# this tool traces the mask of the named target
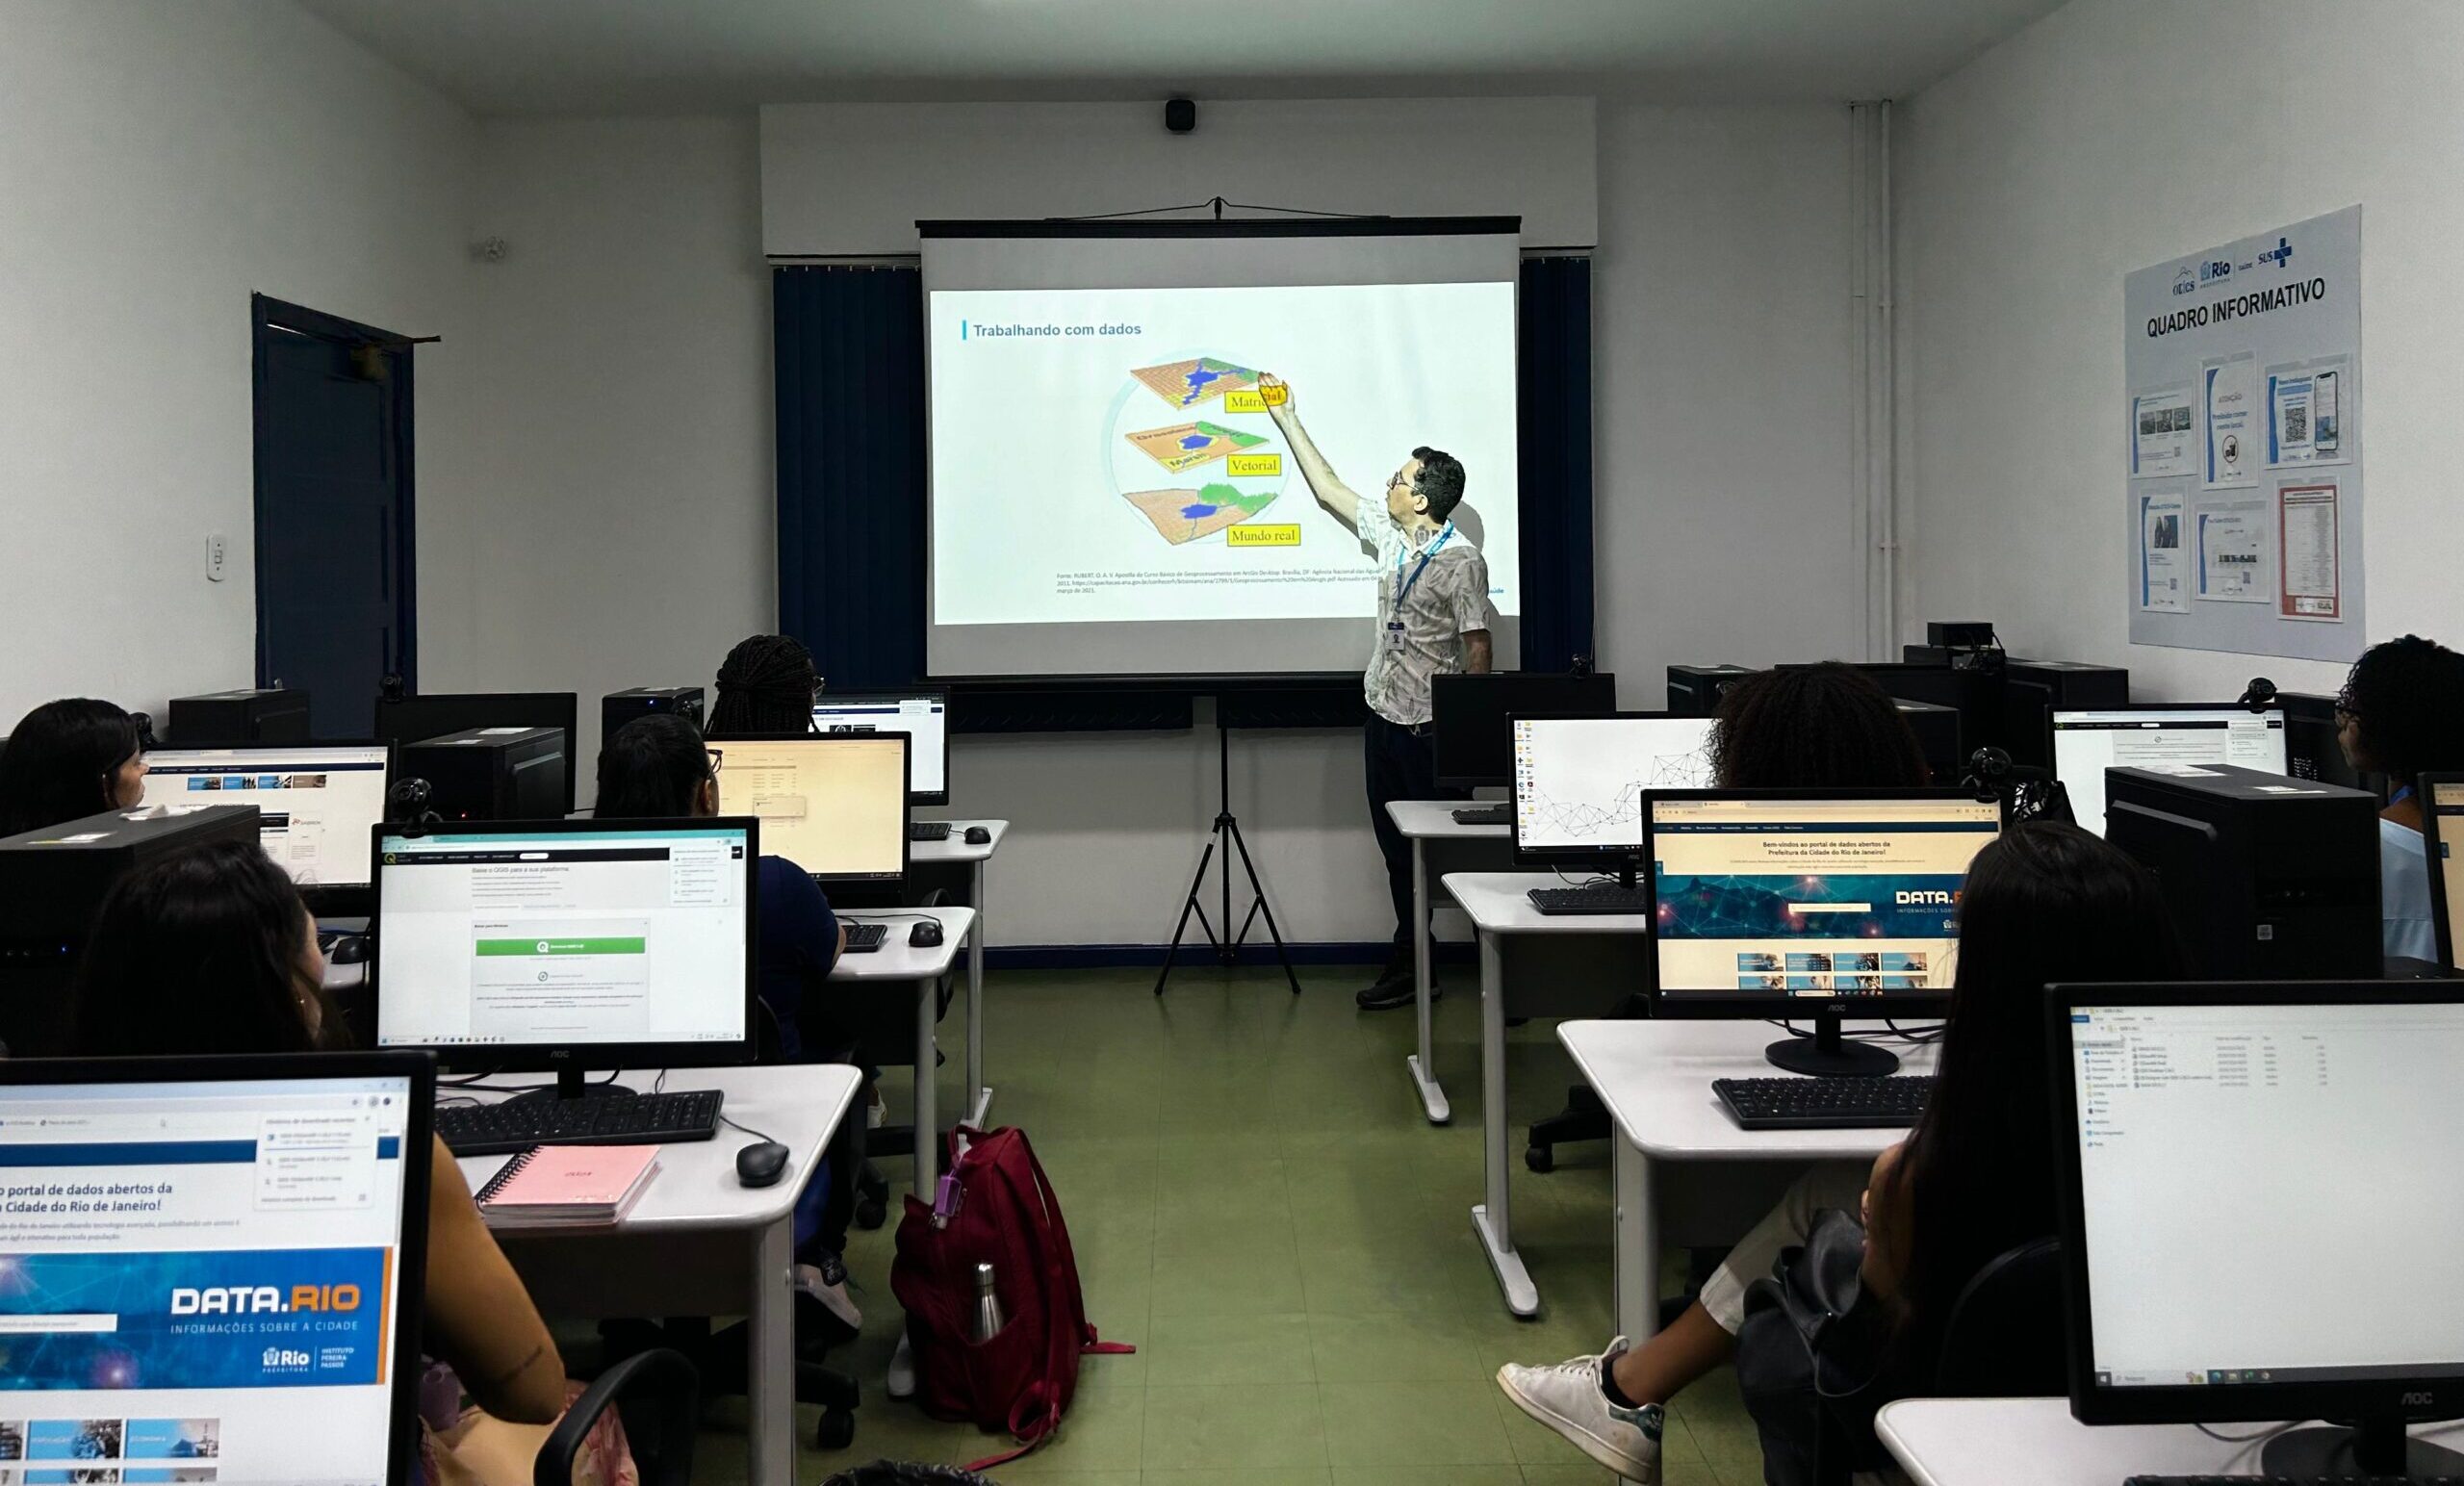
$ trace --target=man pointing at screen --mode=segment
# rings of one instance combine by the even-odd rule
[[[1414,1001],[1411,851],[1386,808],[1389,801],[1439,799],[1430,735],[1432,677],[1442,674],[1489,672],[1493,661],[1486,560],[1450,519],[1465,490],[1465,470],[1455,457],[1426,446],[1416,448],[1387,481],[1380,509],[1339,478],[1304,429],[1290,386],[1270,374],[1260,380],[1260,392],[1318,502],[1356,536],[1364,552],[1376,560],[1376,627],[1364,679],[1366,780],[1372,825],[1386,866],[1397,923],[1391,954],[1378,979],[1355,998],[1365,1011],[1404,1006]]]

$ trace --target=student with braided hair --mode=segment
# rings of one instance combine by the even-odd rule
[[[809,652],[800,641],[783,634],[753,635],[734,646],[717,673],[717,693],[706,732],[713,740],[733,736],[801,732],[812,730],[811,707],[823,685]]]

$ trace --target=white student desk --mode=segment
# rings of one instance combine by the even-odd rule
[[[975,912],[967,936],[967,1037],[965,1073],[968,1104],[965,1124],[983,1129],[993,1091],[985,1082],[983,1063],[983,982],[985,954],[986,865],[1006,836],[1008,820],[951,820],[951,834],[943,840],[911,843],[911,863],[916,867],[947,865],[964,867],[970,876],[966,903]],[[963,837],[968,827],[983,827],[992,838],[986,844],[968,844]]]
[[[916,996],[916,1060],[913,1094],[914,1150],[914,1193],[930,1203],[937,1174],[937,982],[950,972],[972,929],[977,911],[970,908],[945,907],[931,909],[889,909],[847,911],[839,915],[850,923],[880,919],[888,931],[880,950],[840,956],[829,980],[862,983],[912,983]],[[944,932],[941,945],[916,948],[907,941],[916,920],[925,917],[938,918]]]
[[[1442,1125],[1450,1119],[1450,1108],[1433,1070],[1431,1018],[1433,992],[1429,888],[1432,858],[1442,866],[1502,868],[1511,861],[1511,828],[1503,825],[1466,825],[1453,820],[1453,809],[1495,802],[1452,801],[1395,801],[1385,807],[1398,831],[1411,842],[1412,865],[1414,979],[1417,1014],[1417,1052],[1405,1060],[1429,1122]]]
[[[1617,1329],[1638,1343],[1656,1332],[1665,1163],[1784,1164],[1801,1166],[1823,1160],[1870,1161],[1908,1134],[1904,1128],[1744,1131],[1730,1117],[1710,1089],[1715,1078],[1784,1076],[1764,1059],[1763,1049],[1785,1034],[1762,1020],[1623,1019],[1568,1021],[1558,1028],[1559,1039],[1608,1111],[1613,1125],[1614,1287]],[[1935,1046],[1889,1042],[1906,1073],[1932,1073],[1938,1057]]]
[[[723,1124],[714,1140],[661,1145],[659,1169],[628,1216],[612,1226],[581,1227],[490,1221],[493,1230],[543,1314],[578,1318],[747,1315],[748,1319],[748,1482],[753,1486],[794,1486],[793,1214],[796,1200],[858,1091],[860,1070],[839,1064],[789,1064],[673,1070],[665,1078],[666,1091],[718,1089],[726,1093],[722,1114],[788,1146],[788,1173],[772,1187],[748,1190],[735,1178],[735,1152],[757,1139]],[[509,1157],[464,1158],[459,1165],[475,1191]],[[657,1070],[632,1070],[617,1076],[624,1086],[646,1093],[659,1081]],[[440,1098],[501,1099],[504,1093],[441,1089]]]
[[[1877,1420],[1877,1435],[1917,1486],[2115,1486],[2134,1474],[2255,1474],[2259,1470],[2259,1442],[2218,1440],[2188,1424],[2087,1426],[2073,1420],[2066,1397],[1907,1399],[1885,1406]],[[2455,1448],[2458,1424],[2449,1422],[2414,1427],[2412,1433]],[[2255,1435],[2270,1426],[2245,1423],[2217,1426],[2223,1435]]]
[[[1451,873],[1443,879],[1443,886],[1461,905],[1478,932],[1481,990],[1482,1126],[1485,1201],[1472,1209],[1473,1221],[1511,1312],[1519,1316],[1536,1315],[1540,1298],[1511,1237],[1509,1128],[1505,1096],[1505,996],[1509,969],[1517,982],[1518,1014],[1566,1014],[1569,1010],[1597,1012],[1623,995],[1649,985],[1651,944],[1648,915],[1553,915],[1540,913],[1526,895],[1533,887],[1565,885],[1554,872]]]

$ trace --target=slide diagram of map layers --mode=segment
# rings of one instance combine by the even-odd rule
[[[1276,492],[1245,492],[1226,479],[1195,486],[1127,492],[1125,497],[1173,546],[1198,540],[1257,515],[1274,500]],[[1125,434],[1129,442],[1168,473],[1177,475],[1266,444],[1267,438],[1199,420]],[[1215,358],[1203,357],[1134,370],[1132,376],[1175,409],[1186,409],[1256,386],[1259,373]]]

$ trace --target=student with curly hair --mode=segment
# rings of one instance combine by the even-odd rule
[[[2395,788],[2379,823],[2382,887],[2382,941],[2385,954],[2431,961],[2436,957],[2422,803],[2415,792],[2419,778],[2426,772],[2464,771],[2464,655],[2418,635],[2408,634],[2370,648],[2354,662],[2337,700],[2341,745],[2355,768],[2385,774]]]

